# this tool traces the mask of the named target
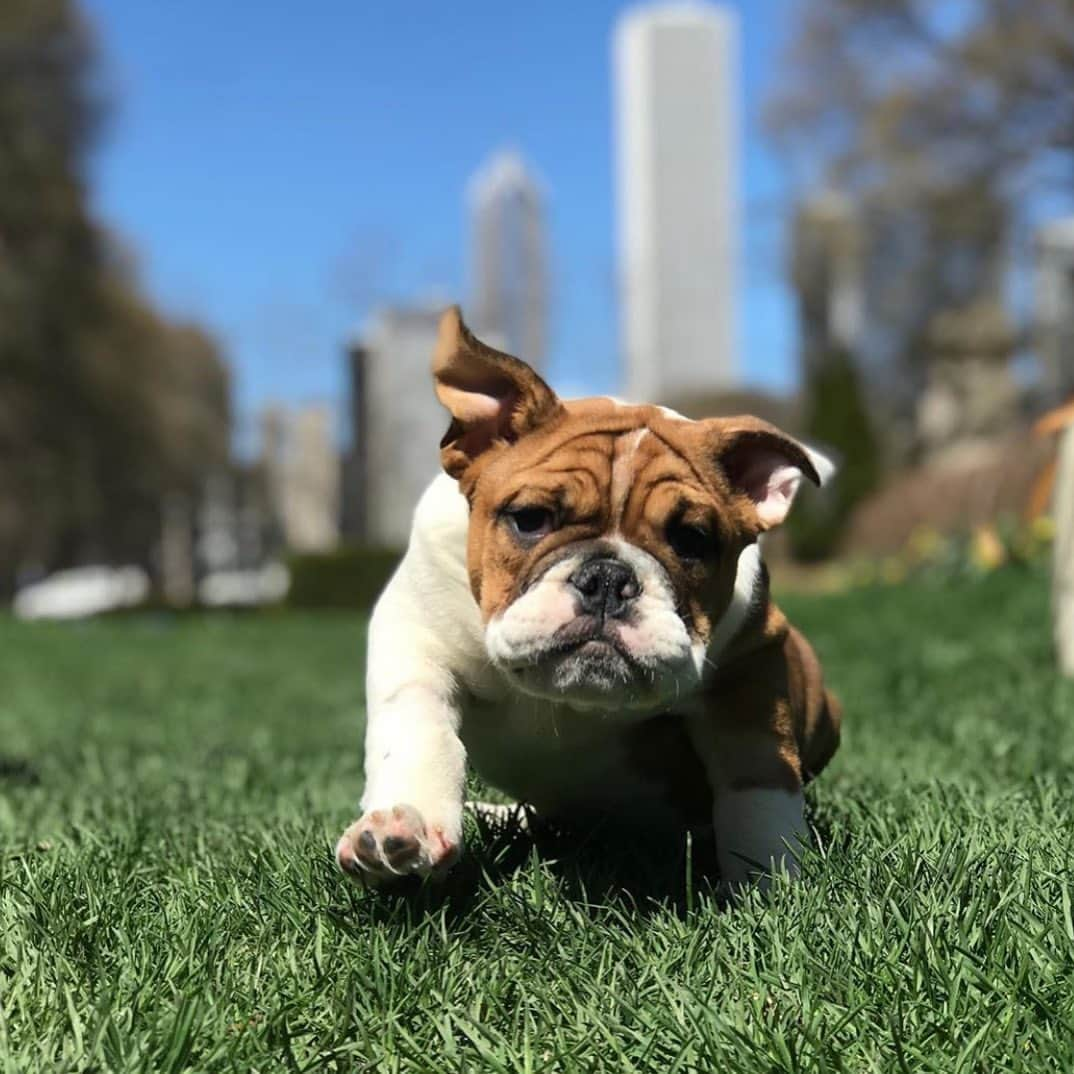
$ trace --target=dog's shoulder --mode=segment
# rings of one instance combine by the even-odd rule
[[[374,609],[370,635],[370,686],[389,690],[405,676],[442,679],[475,688],[487,677],[488,660],[484,645],[480,611],[470,589],[466,558],[469,509],[455,481],[447,475],[440,475],[431,482],[416,506],[408,547],[396,571]]]
[[[469,516],[468,505],[455,480],[442,473],[433,480],[422,495],[415,509],[408,546],[398,572],[412,592],[418,607],[424,607],[433,599],[446,605],[453,617],[473,603],[467,574],[466,553]]]
[[[434,478],[421,496],[414,512],[411,542],[430,542],[445,550],[459,555],[465,564],[465,551],[469,518],[468,504],[460,490],[457,481],[444,472]]]

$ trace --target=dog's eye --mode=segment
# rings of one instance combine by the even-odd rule
[[[668,525],[666,534],[669,545],[681,559],[698,560],[709,558],[714,550],[714,539],[708,531],[700,526],[674,520]]]
[[[541,507],[520,507],[507,511],[506,515],[509,525],[519,537],[525,540],[535,540],[547,535],[554,529],[554,519],[553,512],[549,509]]]

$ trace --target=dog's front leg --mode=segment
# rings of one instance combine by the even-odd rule
[[[461,849],[466,756],[460,737],[460,689],[451,670],[451,659],[443,645],[444,632],[434,628],[420,610],[420,588],[413,584],[412,564],[405,562],[379,601],[370,625],[367,685],[368,713],[365,740],[365,787],[361,802],[362,815],[346,830],[335,848],[338,865],[349,875],[375,883],[404,876],[442,874],[456,861]]]
[[[799,873],[798,857],[807,837],[802,791],[776,787],[744,787],[724,786],[717,788],[714,807],[714,822],[718,859],[723,880],[735,888],[754,882],[765,888],[774,873],[785,872],[793,878]]]
[[[370,707],[366,738],[366,785],[361,802],[362,816],[348,828],[337,844],[336,856],[341,869],[374,883],[412,874],[420,876],[445,872],[455,861],[461,849],[465,751],[457,735],[459,716],[453,702],[425,685],[415,684],[403,688],[384,703]]]
[[[731,729],[703,716],[692,722],[692,737],[708,773],[713,792],[714,828],[722,880],[734,889],[752,882],[765,888],[773,873],[785,872],[793,877],[798,875],[798,856],[808,837],[799,769],[794,756],[792,744],[768,734]]]

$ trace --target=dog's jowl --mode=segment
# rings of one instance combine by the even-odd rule
[[[825,766],[839,743],[839,714],[811,648],[771,601],[757,538],[786,518],[801,478],[820,484],[832,469],[828,461],[765,422],[747,416],[691,421],[661,407],[629,405],[608,399],[560,400],[529,366],[474,339],[454,308],[444,315],[432,367],[436,393],[451,417],[440,447],[443,469],[416,509],[409,548],[372,617],[368,658],[366,776],[361,816],[341,837],[335,853],[343,870],[374,882],[445,871],[460,854],[466,766],[550,820],[608,819],[672,831],[689,826],[714,830],[722,878],[736,884],[780,868],[796,872],[796,849],[805,835],[802,786]]]

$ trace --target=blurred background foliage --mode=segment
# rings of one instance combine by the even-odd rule
[[[838,480],[823,490],[804,489],[788,523],[791,550],[797,560],[812,562],[828,558],[837,552],[847,523],[855,506],[877,487],[882,473],[881,445],[875,432],[857,367],[846,348],[834,347],[831,354],[814,366],[803,389],[805,411],[801,424],[802,434],[808,441],[825,445],[839,466]]]
[[[290,584],[287,596],[288,605],[295,608],[316,609],[332,608],[371,611],[379,594],[397,567],[401,557],[399,550],[364,546],[338,548],[329,552],[294,555],[289,558]]]
[[[13,591],[16,565],[33,562],[43,571],[84,562],[148,563],[159,534],[160,499],[165,492],[182,489],[193,495],[210,472],[227,463],[231,449],[229,373],[215,342],[201,327],[167,320],[148,300],[122,247],[93,217],[88,206],[84,165],[108,117],[108,103],[100,85],[98,55],[92,35],[72,0],[6,0],[0,7],[0,595]]]
[[[811,0],[801,6],[783,79],[768,106],[769,125],[793,163],[804,187],[831,187],[852,196],[868,235],[867,275],[874,294],[866,359],[879,383],[880,417],[895,426],[907,426],[937,360],[936,319],[943,314],[960,313],[965,337],[1011,315],[1002,292],[1012,259],[1025,263],[1036,226],[1051,209],[1053,196],[1069,197],[1074,171],[1074,8],[1065,0],[1009,0],[924,4],[906,0]],[[1027,342],[1029,324],[1011,323],[1000,344],[1009,357]],[[913,456],[923,447],[911,437],[896,447]],[[1074,369],[1064,369],[1061,388],[1074,391]]]

